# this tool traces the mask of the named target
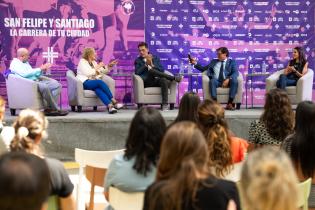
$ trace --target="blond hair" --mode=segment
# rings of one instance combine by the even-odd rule
[[[95,53],[95,52],[94,48],[92,48],[88,47],[84,49],[82,54],[82,58],[86,60],[88,60],[91,55]]]
[[[5,106],[6,102],[3,98],[3,97],[0,96],[0,123],[3,119],[5,114]]]
[[[35,142],[36,138],[40,135],[41,138],[45,138],[47,134],[46,135],[46,131],[48,124],[48,122],[45,116],[41,112],[28,109],[24,109],[26,110],[21,111],[18,117],[13,124],[15,131],[15,135],[13,139],[10,144],[11,151],[25,151],[29,153],[41,153],[39,148],[38,143]]]
[[[290,160],[284,151],[269,146],[267,146],[250,153],[242,169],[240,186],[244,204],[244,209],[257,210],[297,210],[297,190],[298,180]]]

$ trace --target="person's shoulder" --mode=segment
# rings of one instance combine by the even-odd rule
[[[56,159],[52,158],[45,158],[45,160],[49,168],[55,169],[59,168],[60,170],[60,168],[64,169],[64,166],[62,162]]]

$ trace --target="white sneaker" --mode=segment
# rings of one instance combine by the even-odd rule
[[[163,104],[162,107],[162,111],[169,111],[169,109],[168,104]]]
[[[120,103],[116,103],[114,106],[115,109],[119,110],[124,107],[124,104]]]
[[[109,114],[112,114],[117,113],[117,109],[113,107],[110,107],[108,110]]]

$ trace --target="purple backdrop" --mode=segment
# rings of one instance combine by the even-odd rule
[[[131,76],[133,69],[133,61],[138,56],[137,43],[144,39],[149,43],[151,52],[160,56],[165,68],[177,74],[181,65],[188,72],[187,59],[187,53],[198,58],[200,63],[207,64],[215,55],[215,49],[221,46],[226,46],[230,49],[232,58],[236,59],[241,73],[261,72],[262,62],[266,62],[268,73],[285,67],[291,55],[291,49],[298,45],[304,46],[311,69],[315,67],[315,31],[314,27],[315,11],[315,2],[310,0],[302,1],[279,1],[228,0],[222,1],[206,0],[154,0],[68,0],[0,0],[0,42],[3,48],[0,54],[1,66],[7,68],[18,47],[27,47],[31,52],[31,64],[35,67],[46,61],[47,52],[53,61],[52,76],[63,83],[63,103],[67,105],[67,91],[65,73],[67,69],[75,69],[84,47],[89,46],[96,48],[99,57],[105,62],[115,59],[119,60],[118,73],[123,73],[121,77],[116,76],[117,84],[116,94],[119,100],[126,102],[132,101]],[[187,77],[180,85],[180,96],[187,90],[189,85],[201,94],[201,83],[200,76],[193,76],[189,81]],[[262,103],[264,90],[263,78],[257,78],[253,81],[256,103]],[[0,76],[0,94],[6,97],[5,82]],[[72,19],[78,20],[79,25],[74,21],[67,25],[67,21]]]
[[[174,73],[178,73],[183,66],[180,62],[184,62],[184,71],[188,72],[187,65],[187,54],[190,53],[193,57],[197,57],[202,64],[208,64],[212,58],[216,57],[215,49],[221,46],[225,46],[229,48],[231,57],[236,60],[240,71],[243,73],[262,72],[262,63],[265,62],[267,68],[267,72],[273,72],[286,66],[291,55],[292,48],[299,45],[304,46],[310,66],[314,70],[315,62],[315,35],[314,31],[315,7],[315,2],[310,0],[304,1],[274,1],[231,0],[219,1],[212,0],[206,1],[183,1],[157,0],[155,1],[146,1],[146,7],[145,18],[146,24],[145,37],[150,46],[150,51],[155,54],[159,55],[165,67]],[[258,77],[253,82],[256,99],[258,103],[263,99],[264,89],[264,81],[265,77]],[[191,88],[196,89],[201,88],[201,82],[199,77],[198,83],[194,80]],[[192,82],[187,80],[182,85],[181,90],[181,94],[187,90],[188,82]],[[196,69],[192,72],[198,72]]]

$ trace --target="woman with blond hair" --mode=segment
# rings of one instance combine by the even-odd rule
[[[46,132],[48,124],[48,122],[46,118],[41,112],[28,109],[21,111],[18,117],[13,124],[15,131],[15,136],[11,142],[10,147],[11,152],[21,151],[36,155],[43,158],[43,153],[41,149],[41,141],[47,136]],[[50,184],[51,182],[50,190],[51,190],[50,194],[58,196],[60,199],[61,210],[74,210],[75,208],[74,198],[72,194],[74,187],[70,180],[68,175],[62,164],[59,160],[49,158],[45,158],[48,167],[50,172]]]
[[[298,191],[297,193],[298,180],[290,160],[284,151],[269,146],[257,150],[249,154],[247,159],[244,164],[241,175],[240,187],[244,209],[253,210],[297,210],[297,199]]]
[[[208,146],[209,152],[209,166],[215,171],[215,175],[219,177],[225,177],[229,173],[233,163],[236,163],[242,161],[246,152],[248,144],[245,140],[232,136],[231,132],[229,131],[227,123],[224,117],[225,112],[223,108],[216,101],[210,100],[206,100],[202,103],[201,103],[198,109],[198,124],[205,137]]]
[[[118,109],[122,109],[123,105],[117,102],[117,101],[113,96],[107,84],[101,79],[104,74],[107,74],[112,67],[117,64],[117,61],[115,60],[106,65],[102,62],[96,63],[96,53],[94,48],[85,48],[82,55],[82,59],[80,59],[77,69],[77,77],[83,84],[84,90],[92,90],[108,108],[108,113],[112,114],[116,113]]]
[[[235,201],[238,210],[240,209],[238,192],[235,183],[225,180],[219,179],[212,175],[208,166],[208,152],[206,142],[202,133],[198,128],[196,124],[191,122],[184,121],[176,123],[169,128],[162,141],[160,157],[157,169],[156,181],[146,190],[143,210],[188,210],[193,209],[204,210],[208,209],[225,210],[228,208],[229,201]]]

